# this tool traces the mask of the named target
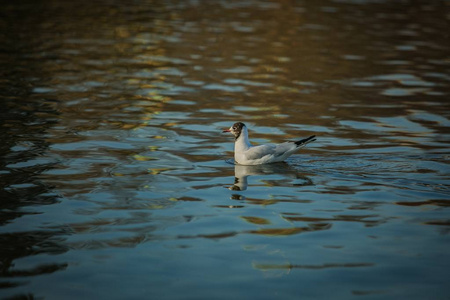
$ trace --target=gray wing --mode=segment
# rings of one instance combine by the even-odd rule
[[[258,145],[260,146],[256,146],[252,147],[245,152],[245,155],[248,160],[254,160],[259,159],[268,155],[273,155],[275,152],[276,146],[274,145]]]
[[[295,143],[289,142],[288,142],[276,145],[272,144],[255,146],[246,151],[245,155],[247,159],[252,160],[259,159],[266,156],[271,156],[276,157],[281,156],[288,152],[294,151],[297,147]]]

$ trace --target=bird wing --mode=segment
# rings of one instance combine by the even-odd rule
[[[245,152],[245,156],[247,160],[255,160],[260,159],[265,156],[274,154],[276,149],[275,145],[258,145],[260,146],[256,146],[252,147]]]
[[[283,142],[285,143],[277,144],[276,147],[276,153],[279,153],[277,154],[282,155],[288,152],[292,152],[296,150],[298,147],[295,143],[291,142]]]
[[[293,151],[297,148],[295,144],[291,142],[288,142],[284,143],[275,145],[273,144],[261,145],[252,147],[245,152],[246,159],[249,160],[253,160],[260,159],[264,157],[269,155],[270,156],[276,157],[284,155],[286,152]]]

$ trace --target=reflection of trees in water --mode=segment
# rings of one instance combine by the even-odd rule
[[[83,6],[52,2],[44,7],[38,3],[26,3],[4,6],[2,13],[2,53],[0,57],[0,67],[2,74],[0,85],[1,116],[0,121],[0,183],[2,187],[0,191],[1,204],[0,224],[5,224],[27,213],[18,208],[34,205],[52,204],[58,202],[58,195],[52,193],[52,188],[67,187],[68,192],[82,187],[73,185],[78,176],[80,180],[100,175],[105,167],[113,167],[111,163],[95,165],[95,172],[87,172],[83,175],[56,176],[46,174],[43,181],[42,172],[51,169],[63,169],[66,158],[81,157],[93,154],[88,150],[68,153],[53,151],[63,163],[44,157],[50,144],[83,141],[91,137],[77,135],[81,131],[95,130],[102,126],[111,128],[130,129],[146,125],[152,115],[159,112],[164,103],[170,100],[170,86],[164,85],[164,79],[173,62],[153,59],[164,54],[164,49],[159,46],[163,39],[149,36],[152,26],[142,33],[142,28],[122,16],[122,11],[113,5],[92,4]],[[166,13],[160,10],[155,18],[149,18],[149,23],[158,22],[158,28],[165,28],[170,32],[169,24],[160,19]],[[99,30],[85,30],[98,23],[98,15],[111,17],[103,19]],[[156,5],[152,5],[142,13],[147,16],[155,14]],[[136,152],[130,151],[126,153],[117,153],[118,157],[131,156]],[[140,11],[128,16],[141,18]]]
[[[58,196],[47,194],[50,188],[39,179],[39,174],[53,166],[54,162],[40,157],[47,151],[49,145],[45,137],[48,128],[55,124],[58,113],[54,108],[55,100],[43,99],[37,97],[30,92],[28,83],[24,80],[29,74],[22,74],[18,66],[18,71],[9,73],[4,80],[0,82],[1,103],[2,109],[0,121],[0,170],[1,174],[0,183],[2,187],[0,193],[2,213],[0,215],[0,224],[4,224],[9,220],[21,216],[24,212],[18,212],[19,207],[31,205],[54,204]],[[8,62],[14,65],[21,62],[20,53],[15,56],[11,55],[12,61],[0,60],[1,68],[9,70],[14,67],[7,64]]]
[[[38,40],[32,37],[39,34],[35,26],[28,26],[24,14],[28,11],[22,7],[9,7],[7,14],[2,14],[2,24],[8,29],[15,29],[2,31],[2,54],[0,58],[0,67],[2,74],[0,86],[0,225],[5,226],[17,219],[28,214],[39,214],[39,206],[58,203],[58,195],[52,193],[52,187],[41,180],[40,174],[54,166],[55,162],[43,157],[49,146],[46,137],[49,128],[58,123],[59,113],[56,108],[59,101],[32,92],[32,85],[45,85],[43,78],[50,77],[41,66],[40,60],[31,58],[29,50],[42,47]],[[43,253],[56,254],[67,251],[62,239],[60,231],[44,230],[28,231],[30,228],[22,228],[23,231],[0,234],[0,275],[3,279],[0,286],[5,288],[18,286],[26,283],[26,277],[52,273],[66,268],[67,264],[61,263],[37,265],[33,267],[22,269],[14,267],[14,260]],[[33,206],[31,210],[26,208]],[[27,295],[28,299],[33,295]]]
[[[0,67],[3,77],[0,83],[0,177],[0,225],[6,225],[26,214],[39,213],[39,205],[57,204],[59,197],[54,191],[59,191],[67,197],[74,196],[93,205],[87,205],[81,213],[97,213],[103,210],[122,210],[125,216],[130,209],[149,210],[161,208],[174,203],[166,199],[148,199],[148,193],[137,193],[135,187],[149,185],[161,168],[143,167],[150,158],[132,149],[111,149],[103,146],[72,148],[86,141],[98,141],[100,136],[108,141],[114,140],[114,135],[104,130],[119,130],[123,134],[128,130],[146,126],[171,98],[174,89],[172,84],[166,84],[166,77],[177,73],[177,66],[186,63],[165,58],[165,50],[160,44],[165,41],[161,34],[153,34],[152,30],[163,30],[169,36],[172,30],[170,21],[165,20],[166,13],[156,4],[123,16],[123,10],[108,4],[73,5],[69,3],[50,2],[44,7],[38,3],[7,5],[2,12],[2,24],[7,30],[2,32],[2,53],[0,57]],[[13,270],[14,260],[43,253],[57,254],[72,249],[94,249],[114,247],[133,247],[152,238],[155,230],[150,213],[131,213],[127,216],[82,221],[34,231],[13,232],[0,235],[0,248],[1,275],[6,278],[34,276],[66,269],[66,264],[39,265],[25,270]],[[68,244],[63,237],[71,234],[100,233],[113,230],[128,231],[120,227],[133,226],[125,237],[106,239],[85,240]],[[107,201],[100,195],[95,199],[83,199],[98,185],[100,181],[112,198]],[[133,183],[120,177],[127,172],[117,161],[125,164],[131,157],[140,162],[139,170],[129,170],[132,174],[125,174]],[[130,22],[130,18],[148,18],[147,28],[143,31],[141,22]],[[66,149],[48,149],[50,145],[68,145]],[[6,287],[12,287],[21,283],[12,281],[1,284]],[[76,168],[77,172],[64,174],[66,168]],[[92,24],[100,25],[96,30],[91,30]],[[165,224],[181,220],[165,220]],[[98,15],[107,16],[98,22]],[[158,130],[154,138],[161,138]],[[32,205],[32,213],[25,208]],[[157,145],[149,150],[157,150]],[[118,171],[114,175],[109,170]]]
[[[53,124],[37,116],[44,111],[50,113],[50,108],[44,103],[35,100],[26,95],[20,95],[4,100],[8,103],[7,108],[2,114],[0,161],[0,170],[1,174],[0,183],[0,225],[6,226],[14,220],[28,214],[39,214],[37,206],[58,203],[58,196],[52,193],[51,188],[39,178],[40,173],[52,167],[54,163],[46,161],[40,162],[40,156],[46,151],[48,144],[43,136],[47,127]],[[12,287],[25,283],[20,280],[29,276],[52,273],[66,268],[67,264],[56,264],[40,265],[27,269],[15,269],[13,261],[17,259],[42,253],[61,253],[68,250],[58,238],[59,233],[51,231],[38,231],[18,232],[0,234],[0,276],[4,278],[22,278],[18,281],[4,281],[0,284],[5,287]],[[26,212],[28,206],[33,206],[33,212]]]
[[[59,101],[39,94],[33,93],[32,88],[36,85],[45,85],[46,80],[51,77],[41,65],[41,61],[30,55],[30,49],[39,49],[43,46],[39,39],[33,38],[40,35],[38,27],[32,26],[26,21],[30,12],[33,19],[39,17],[33,12],[28,10],[27,6],[5,6],[7,13],[3,15],[2,25],[7,29],[2,32],[2,54],[0,58],[0,67],[3,76],[0,82],[0,105],[1,109],[0,128],[0,183],[2,187],[0,191],[2,214],[0,214],[0,225],[27,213],[18,211],[22,206],[50,204],[57,202],[57,196],[49,193],[51,188],[39,179],[39,174],[53,166],[54,162],[40,158],[48,149],[49,143],[45,140],[48,129],[58,123],[59,113],[56,108]],[[24,22],[17,22],[17,20],[24,20]]]
[[[28,231],[30,232],[10,233],[0,234],[0,244],[2,245],[0,251],[0,258],[1,262],[0,267],[0,271],[1,277],[5,278],[24,277],[52,273],[66,268],[68,264],[51,264],[39,265],[33,268],[27,269],[19,269],[13,268],[13,261],[20,258],[36,255],[44,253],[49,254],[58,254],[66,252],[69,249],[63,245],[63,239],[57,236],[62,235],[62,232],[50,231]],[[11,285],[16,284],[11,282]]]

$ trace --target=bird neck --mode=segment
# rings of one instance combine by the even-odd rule
[[[237,139],[235,141],[235,152],[241,152],[246,150],[250,148],[251,146],[250,142],[249,141],[247,128],[244,126],[241,133]]]

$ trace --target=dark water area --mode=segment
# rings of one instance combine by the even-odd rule
[[[3,1],[0,16],[0,299],[441,299],[449,299],[450,237],[450,61],[450,1],[325,0],[321,1],[47,1]],[[238,120],[246,123],[253,143],[275,143],[316,135],[318,139],[282,163],[258,166],[233,165],[233,137],[220,132]]]

